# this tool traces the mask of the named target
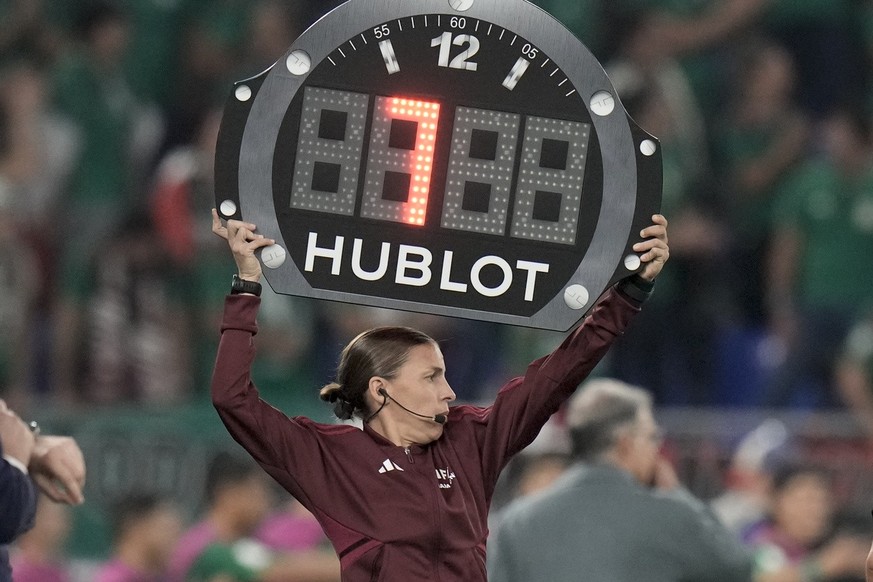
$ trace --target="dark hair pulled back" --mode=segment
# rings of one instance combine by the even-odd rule
[[[348,420],[354,416],[365,417],[367,413],[367,406],[365,398],[370,379],[377,376],[389,379],[395,376],[399,369],[407,361],[410,349],[416,346],[435,342],[432,338],[421,332],[408,327],[386,326],[371,329],[360,334],[343,349],[337,369],[336,381],[326,385],[320,389],[320,399],[334,404],[334,413],[340,420]]]

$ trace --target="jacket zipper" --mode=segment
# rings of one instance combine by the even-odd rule
[[[434,542],[432,545],[432,557],[435,566],[434,571],[435,581],[438,582],[441,578],[439,571],[440,556],[442,551],[440,544],[441,534],[443,526],[440,517],[439,490],[435,488],[431,490],[430,499],[432,504],[435,523]],[[414,456],[409,447],[407,446],[403,448],[408,460],[411,464],[415,464]]]

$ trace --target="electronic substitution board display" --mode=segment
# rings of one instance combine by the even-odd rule
[[[659,143],[630,120],[598,60],[561,23],[526,0],[349,0],[313,24],[268,71],[236,84],[225,108],[216,154],[216,203],[221,216],[254,222],[264,235],[278,242],[261,253],[265,277],[275,292],[564,331],[580,320],[607,286],[641,268],[632,246],[661,204],[661,157]]]

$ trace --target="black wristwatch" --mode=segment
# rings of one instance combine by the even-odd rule
[[[232,295],[244,293],[249,293],[260,297],[262,290],[262,286],[260,283],[247,280],[241,278],[235,273],[232,280],[231,290],[230,292]]]
[[[652,293],[654,286],[654,281],[648,281],[644,279],[637,273],[620,281],[617,286],[619,290],[639,303],[645,302]]]

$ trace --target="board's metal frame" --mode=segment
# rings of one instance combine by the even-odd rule
[[[615,107],[609,115],[590,115],[600,142],[603,165],[603,201],[595,232],[587,252],[568,284],[580,283],[590,292],[589,308],[610,283],[617,265],[621,265],[635,211],[638,185],[636,153],[640,145],[635,142],[631,126],[640,131],[626,113],[602,66],[583,44],[551,15],[525,0],[475,0],[467,11],[456,11],[448,0],[350,0],[323,16],[298,38],[279,61],[265,73],[263,82],[253,97],[242,139],[239,157],[239,200],[241,217],[258,225],[260,233],[286,248],[277,220],[272,191],[273,151],[286,110],[308,76],[292,74],[284,63],[293,51],[304,50],[311,59],[311,71],[335,49],[350,39],[383,23],[421,14],[445,14],[489,21],[519,34],[548,55],[570,80],[585,102],[597,92],[606,91],[615,98]],[[569,308],[560,292],[532,317],[525,317],[428,304],[425,312],[565,331],[585,313]],[[294,293],[315,298],[414,311],[424,311],[420,303],[311,288],[293,261],[287,259],[279,268],[265,270],[265,278],[277,292],[310,287],[308,293]]]

